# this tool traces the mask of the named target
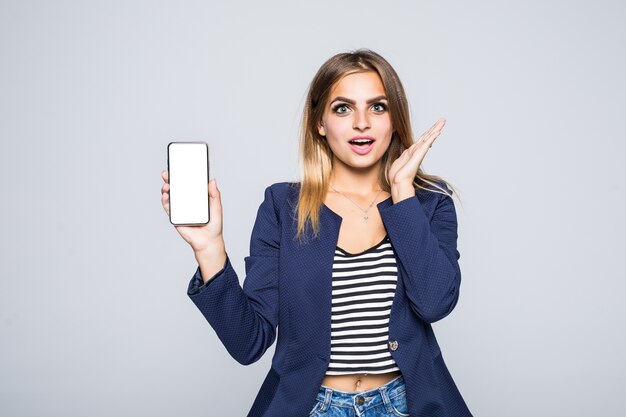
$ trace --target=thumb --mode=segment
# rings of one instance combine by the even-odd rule
[[[208,189],[209,193],[209,208],[211,215],[211,219],[215,218],[221,221],[222,213],[221,198],[221,194],[217,185],[217,181],[214,177],[209,183]]]

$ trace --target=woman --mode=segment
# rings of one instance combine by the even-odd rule
[[[266,188],[252,233],[249,256],[245,257],[246,275],[242,288],[226,252],[222,235],[221,197],[215,179],[209,182],[211,221],[203,227],[175,227],[192,247],[199,265],[187,291],[232,356],[243,365],[257,361],[279,336],[271,367],[248,416],[426,416],[455,417],[471,415],[445,365],[430,323],[449,315],[458,301],[461,275],[458,263],[456,214],[449,185],[440,178],[425,174],[419,166],[446,122],[442,118],[413,143],[406,97],[398,76],[386,60],[369,49],[335,55],[322,65],[310,86],[304,112],[301,140],[302,183],[276,183]],[[162,205],[169,212],[167,172],[163,171]]]

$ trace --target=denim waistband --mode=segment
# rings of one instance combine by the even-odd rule
[[[317,400],[323,403],[320,408],[320,411],[326,411],[331,405],[341,407],[356,408],[362,411],[382,404],[389,409],[389,400],[404,393],[406,389],[403,376],[400,375],[382,386],[367,391],[345,392],[322,385],[318,391]]]

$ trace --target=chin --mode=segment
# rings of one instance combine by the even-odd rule
[[[371,168],[377,164],[380,160],[382,158],[370,158],[372,159],[357,161],[350,161],[350,163],[346,164],[352,168],[359,169],[366,169]]]

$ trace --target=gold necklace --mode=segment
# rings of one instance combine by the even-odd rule
[[[331,188],[342,195],[350,201],[361,210],[364,214],[363,218],[366,223],[369,218],[368,214],[367,213],[369,210],[374,204],[379,195],[383,190],[381,189],[376,195],[373,200],[365,210],[364,210],[355,202],[342,192],[337,190],[331,185],[330,186]]]

